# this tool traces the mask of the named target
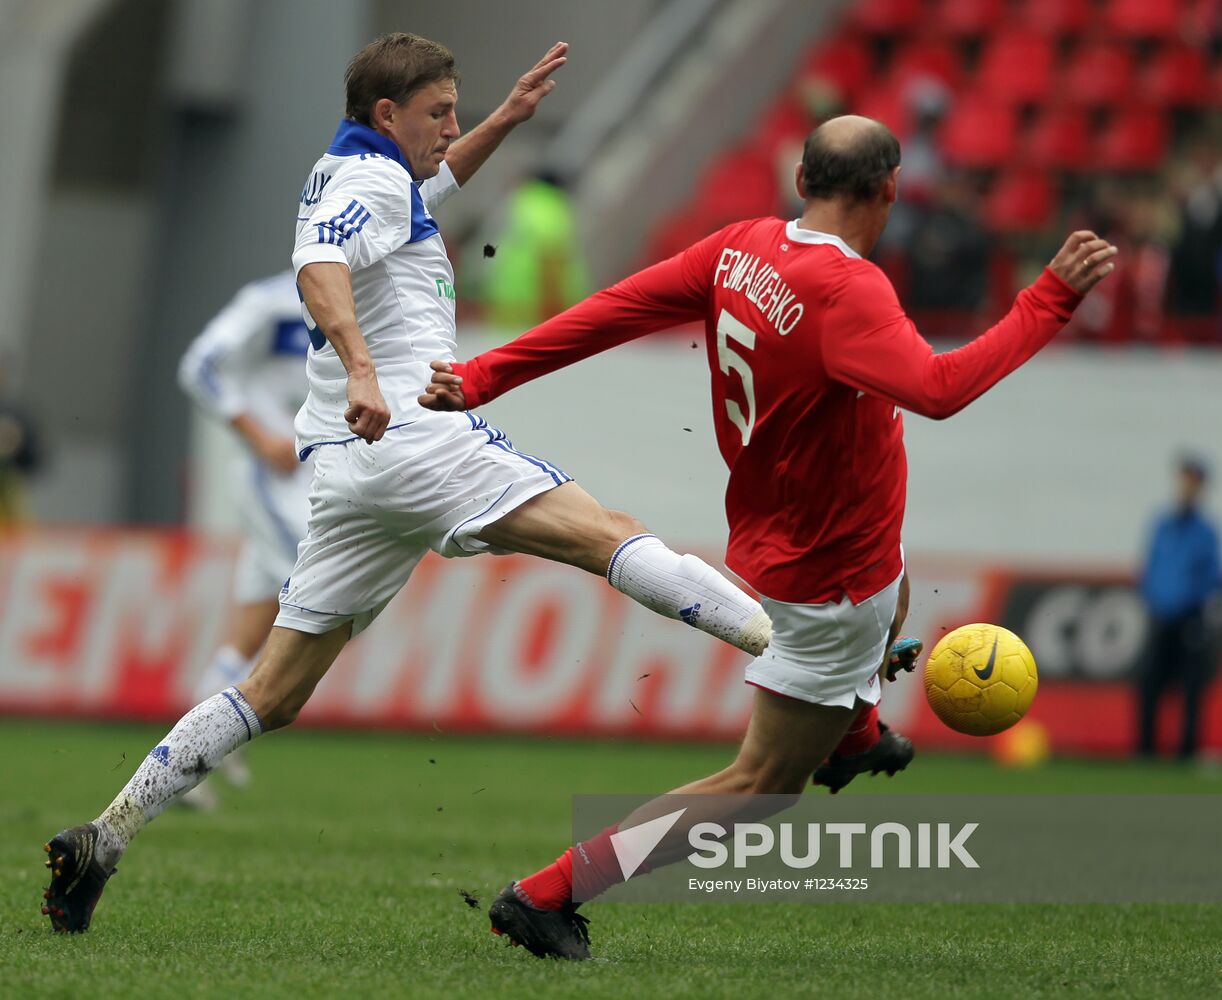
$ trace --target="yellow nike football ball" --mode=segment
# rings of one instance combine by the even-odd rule
[[[954,731],[976,736],[987,736],[1002,732],[1020,720],[1031,705],[1037,689],[1037,671],[1033,656],[1023,641],[1009,630],[995,625],[976,623],[962,626],[945,635],[934,647],[925,665],[924,678],[927,700],[937,717]]]

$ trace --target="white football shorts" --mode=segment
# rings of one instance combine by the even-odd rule
[[[747,667],[746,682],[791,698],[828,706],[851,708],[857,700],[876,705],[881,695],[878,675],[897,608],[901,576],[883,590],[855,606],[847,596],[840,601],[813,605],[784,603],[761,596],[761,604],[772,620],[772,637],[768,648]]]
[[[297,556],[298,543],[305,537],[309,510],[309,489],[312,476],[311,462],[303,463],[295,473],[286,476],[275,472],[258,460],[246,459],[241,470],[235,470],[235,493],[243,538],[234,573],[234,598],[237,605],[276,599],[290,575]]]
[[[401,588],[427,550],[451,557],[498,551],[476,537],[480,531],[526,501],[571,480],[569,476],[546,461],[518,452],[503,433],[471,413],[438,413],[387,432],[382,440],[371,445],[359,440],[319,446],[313,452],[314,467],[308,528],[290,577],[281,594],[276,625],[318,635],[351,621],[354,636],[367,627]]]

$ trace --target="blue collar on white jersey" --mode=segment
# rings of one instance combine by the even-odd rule
[[[328,154],[346,156],[374,153],[384,156],[397,162],[411,175],[411,170],[401,151],[394,141],[369,127],[347,118],[342,118],[327,152]]]

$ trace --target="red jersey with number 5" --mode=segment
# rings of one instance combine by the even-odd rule
[[[962,348],[936,356],[907,318],[886,276],[834,235],[810,231],[774,218],[733,224],[680,253],[605,290],[505,345],[457,366],[468,405],[479,406],[514,386],[646,333],[701,319],[705,326],[718,447],[729,468],[726,508],[730,530],[726,565],[764,596],[789,603],[819,603],[847,596],[859,603],[887,587],[902,571],[900,540],[907,490],[901,407],[936,419],[952,415],[1035,354],[1065,324],[1080,297],[1049,270],[1019,295],[1009,313],[997,325]]]

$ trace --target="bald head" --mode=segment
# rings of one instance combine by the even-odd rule
[[[880,122],[863,116],[846,114],[828,120],[814,130],[813,134],[819,136],[832,150],[845,151],[864,141],[871,135],[891,135],[890,130]]]
[[[804,195],[808,199],[825,199],[843,198],[853,201],[867,201],[878,197],[891,173],[900,163],[900,145],[894,134],[882,122],[855,115],[845,115],[828,120],[811,132],[805,143],[802,162]]]

